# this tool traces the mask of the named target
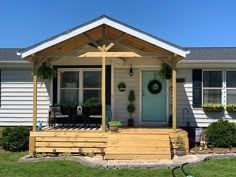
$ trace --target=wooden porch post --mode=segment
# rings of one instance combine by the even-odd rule
[[[174,68],[172,71],[172,128],[175,133],[176,131],[176,71]]]
[[[34,70],[33,75],[33,131],[36,131],[37,121],[37,67],[36,62],[34,62],[33,67]]]
[[[102,131],[105,132],[106,128],[106,61],[105,52],[101,52],[103,53],[102,60]]]

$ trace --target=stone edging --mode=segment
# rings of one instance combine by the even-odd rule
[[[118,164],[111,164],[107,163],[107,161],[96,162],[80,156],[72,157],[54,157],[36,158],[32,158],[28,155],[19,159],[18,162],[35,162],[46,161],[59,160],[63,160],[78,161],[82,164],[87,166],[105,169],[171,169],[184,163],[189,161],[184,161],[180,163],[165,163],[167,162],[159,163],[150,163],[152,164],[144,163],[139,163],[131,164],[133,163],[122,164],[116,163]],[[204,162],[205,161],[212,159],[234,158],[236,158],[236,154],[219,154],[215,155],[198,155],[199,159],[191,162],[186,166],[194,167]]]

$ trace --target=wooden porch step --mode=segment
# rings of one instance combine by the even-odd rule
[[[169,134],[162,134],[154,133],[150,134],[148,133],[144,133],[128,132],[128,133],[124,131],[125,132],[111,133],[108,134],[105,159],[115,159],[119,160],[124,159],[122,160],[137,159],[149,159],[154,160],[152,159],[161,160],[165,159],[167,160],[171,159],[170,145],[170,141]]]
[[[148,154],[142,155],[144,154],[108,154],[110,155],[106,155],[105,158],[106,159],[124,160],[170,160],[170,159],[169,155],[164,155],[160,154],[156,155],[150,154],[146,155]]]
[[[88,152],[99,153],[106,148],[107,138],[107,133],[99,132],[92,132],[70,131],[43,131],[37,132],[30,132],[30,137],[35,139],[34,145],[35,147],[35,151],[38,152],[70,152],[74,153],[83,152]]]

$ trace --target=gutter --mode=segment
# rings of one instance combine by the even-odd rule
[[[32,67],[32,63],[25,61],[0,61],[0,68],[30,68]]]
[[[181,60],[181,61],[177,63],[177,68],[236,68],[236,60]]]

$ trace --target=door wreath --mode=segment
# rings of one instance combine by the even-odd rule
[[[156,94],[160,93],[162,89],[162,85],[161,85],[160,81],[159,81],[155,79],[151,81],[150,81],[148,85],[148,89],[150,93],[155,94]]]

